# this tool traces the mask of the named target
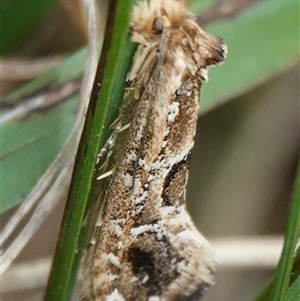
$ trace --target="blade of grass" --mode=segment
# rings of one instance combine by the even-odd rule
[[[103,130],[110,124],[117,112],[117,104],[121,100],[125,85],[125,75],[131,60],[134,49],[134,45],[127,40],[128,32],[129,16],[133,0],[129,1],[115,0],[110,3],[108,20],[104,42],[101,57],[99,63],[84,127],[77,154],[69,193],[64,216],[50,276],[48,283],[45,299],[46,301],[55,300],[69,300],[75,280],[80,258],[80,254],[76,253],[82,223],[87,203],[93,194],[91,189],[95,184],[95,165],[97,153],[109,135],[109,132]]]
[[[300,245],[297,249],[296,254],[294,261],[290,279],[290,285],[289,283],[290,288],[288,289],[287,296],[287,300],[285,301],[299,301],[300,299],[300,249]],[[265,301],[272,300],[270,296],[274,280],[274,275],[270,281],[256,298],[255,301]]]
[[[300,245],[299,245],[296,251],[296,255],[295,257],[293,266],[291,276],[290,283],[290,287],[296,279],[296,278],[300,276]],[[300,289],[300,286],[299,287]]]
[[[287,293],[287,297],[286,301],[299,301],[300,299],[300,274],[296,279],[295,281],[290,288]]]
[[[300,168],[298,168],[291,206],[287,226],[284,245],[282,253],[276,272],[274,279],[274,284],[272,287],[271,296],[271,300],[286,301],[287,299],[287,293],[290,280],[290,276],[293,264],[295,250],[297,242],[299,236],[300,224]]]
[[[263,290],[255,299],[255,301],[287,301],[289,297],[292,300],[300,300],[298,299],[293,299],[290,295],[294,296],[294,290],[299,293],[299,287],[295,288],[295,283],[299,281],[297,275],[292,276],[292,272],[299,271],[299,261],[299,247],[295,257],[295,249],[299,237],[300,227],[300,165],[299,163],[295,181],[293,194],[285,236],[283,250],[274,276],[272,279]],[[289,291],[290,279],[294,281],[292,285],[293,290],[290,294]]]

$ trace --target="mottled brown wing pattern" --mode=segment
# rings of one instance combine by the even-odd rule
[[[223,61],[226,55],[226,47],[221,40],[203,31],[195,22],[187,10],[183,1],[169,0],[152,0],[149,4],[145,2],[138,4],[133,10],[131,25],[133,41],[139,43],[128,78],[129,88],[126,92],[118,121],[123,125],[130,123],[129,129],[116,139],[122,141],[120,149],[115,148],[115,170],[105,198],[105,213],[99,223],[100,229],[90,255],[90,262],[84,274],[90,279],[84,300],[109,301],[184,301],[199,300],[206,288],[212,284],[215,267],[214,253],[206,239],[198,232],[187,213],[185,203],[185,190],[196,128],[200,88],[203,82],[207,80],[207,68]]]

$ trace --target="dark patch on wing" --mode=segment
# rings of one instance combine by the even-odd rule
[[[184,296],[180,295],[182,296],[177,296],[175,300],[178,301],[199,301],[203,298],[203,294],[205,289],[201,287],[202,288],[198,288],[193,294],[192,292],[192,295]]]
[[[132,267],[133,274],[141,281],[147,277],[148,279],[145,283],[145,287],[147,287],[147,294],[148,296],[161,294],[162,289],[160,285],[160,276],[156,272],[155,261],[153,252],[148,252],[141,249],[137,247],[131,247],[128,252],[128,257]]]
[[[172,168],[168,174],[165,179],[164,186],[162,194],[163,204],[161,205],[166,206],[173,206],[175,202],[176,202],[180,201],[177,199],[173,199],[171,195],[170,196],[170,191],[176,191],[173,189],[169,190],[169,188],[172,184],[173,180],[180,174],[178,173],[182,173],[182,177],[184,177],[184,179],[181,179],[182,182],[185,181],[185,176],[189,169],[189,163],[191,158],[192,152],[190,151],[186,159],[183,160],[172,166]],[[178,193],[182,190],[184,189],[184,184],[185,183],[180,183],[183,184],[182,187],[177,186]]]

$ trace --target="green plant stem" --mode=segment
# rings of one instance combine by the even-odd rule
[[[87,113],[86,120],[77,153],[70,189],[54,258],[44,301],[55,301],[53,300],[65,301],[69,300],[73,289],[80,260],[80,252],[77,252],[78,248],[78,241],[82,239],[80,236],[82,223],[88,201],[93,197],[93,188],[95,184],[95,164],[98,151],[104,144],[109,134],[106,129],[117,113],[117,104],[121,101],[125,85],[125,75],[131,62],[134,45],[128,41],[128,27],[131,8],[134,1],[115,0],[110,2],[109,13],[104,42],[100,60]]]

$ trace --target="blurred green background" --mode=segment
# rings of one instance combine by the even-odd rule
[[[191,8],[198,20],[208,32],[222,37],[228,45],[228,57],[223,66],[210,70],[208,83],[203,87],[199,122],[187,193],[188,206],[197,225],[208,238],[283,235],[297,166],[299,146],[299,4],[297,0],[199,1],[191,1]],[[1,133],[1,204],[3,224],[21,202],[60,150],[73,125],[77,108],[81,74],[87,55],[84,49],[87,38],[80,1],[68,0],[26,1],[4,0],[0,2],[1,24],[1,112],[2,116]],[[206,300],[252,300],[270,278],[274,270],[269,268],[227,269],[221,267],[216,276],[216,285],[210,290]],[[28,245],[17,261],[21,262],[48,256],[53,253],[63,207],[63,200]],[[54,95],[70,82],[74,84],[70,93],[42,108],[36,108],[16,118],[11,117],[11,113],[34,97],[41,95]],[[40,300],[44,289],[42,284],[39,288],[24,291],[12,290],[4,295],[8,300]],[[107,2],[98,0],[100,40],[105,22]],[[33,72],[35,65],[46,61],[46,68]],[[44,71],[55,65],[53,70]]]

